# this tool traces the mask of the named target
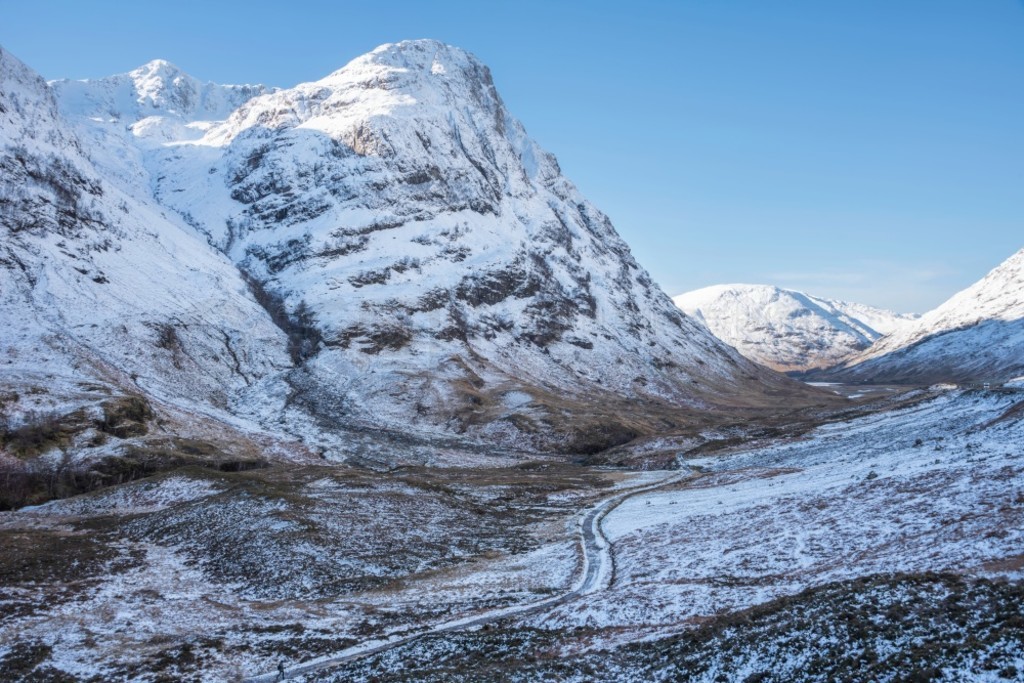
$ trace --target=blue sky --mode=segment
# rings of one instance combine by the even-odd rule
[[[0,43],[47,78],[85,78],[124,72],[156,57],[167,59],[199,78],[223,82],[260,82],[284,87],[319,78],[380,43],[427,36],[466,48],[491,66],[498,87],[510,109],[542,145],[557,155],[567,176],[611,218],[640,261],[669,294],[721,282],[769,283],[906,311],[924,311],[975,280],[1024,245],[1024,4],[1018,0],[755,0],[439,2],[202,2],[148,3],[0,0]]]

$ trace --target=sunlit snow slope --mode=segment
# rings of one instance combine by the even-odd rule
[[[105,176],[136,196],[152,196],[152,187],[156,182],[146,166],[144,150],[201,138],[212,126],[222,121],[248,99],[274,90],[261,85],[222,85],[198,80],[165,60],[154,60],[128,73],[86,81],[58,80],[50,83],[61,111],[88,149],[93,161]]]

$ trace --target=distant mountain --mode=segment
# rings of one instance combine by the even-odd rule
[[[705,323],[709,330],[748,358],[767,367],[784,372],[796,372],[828,367],[868,347],[881,337],[894,331],[914,320],[915,316],[896,313],[864,305],[826,299],[772,286],[735,284],[706,287],[674,297],[674,301],[681,310]]]
[[[895,331],[864,352],[852,357],[825,373],[827,377],[851,381],[910,383],[1003,381],[1024,375],[1024,250],[1020,250],[981,279],[911,324]]]
[[[4,52],[5,174],[0,191],[8,257],[3,272],[10,319],[46,320],[28,330],[34,338],[79,344],[149,396],[242,419],[341,450],[350,446],[345,429],[384,429],[433,437],[463,435],[521,447],[592,452],[674,424],[708,420],[718,407],[759,409],[785,396],[797,403],[819,400],[800,385],[748,362],[674,307],[635,260],[606,217],[585,200],[505,108],[485,67],[469,54],[432,40],[382,46],[322,80],[285,90],[201,83],[162,60],[110,79],[46,84]],[[22,352],[36,343],[7,329],[7,345]],[[81,357],[69,352],[65,368]]]

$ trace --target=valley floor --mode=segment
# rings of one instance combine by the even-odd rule
[[[1022,680],[1024,673],[1024,391],[962,390],[906,396],[894,408],[819,426],[803,435],[700,457],[680,457],[680,472],[628,473],[544,462],[499,468],[445,470],[408,468],[384,474],[341,467],[298,467],[235,473],[182,471],[0,516],[0,534],[8,551],[0,562],[0,671],[13,680],[243,680],[274,673],[280,661],[293,681],[628,680]],[[340,661],[338,654],[386,641],[386,648]],[[437,627],[468,616],[469,621],[437,633]]]

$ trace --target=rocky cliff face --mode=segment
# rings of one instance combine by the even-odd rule
[[[799,372],[832,366],[868,347],[880,338],[912,322],[918,316],[898,314],[864,305],[831,300],[773,286],[736,284],[707,287],[674,297],[674,302],[686,313],[702,321],[711,332],[751,360],[781,372]]]
[[[562,175],[554,158],[536,145],[504,107],[486,67],[463,51],[430,40],[384,45],[323,79],[284,90],[204,84],[159,61],[128,74],[98,81],[53,83],[61,108],[95,171],[133,211],[148,212],[147,230],[126,233],[119,248],[127,257],[138,245],[178,240],[159,281],[165,290],[182,278],[199,291],[175,294],[176,306],[216,320],[240,306],[259,332],[243,340],[254,359],[267,338],[274,359],[286,350],[288,361],[266,359],[259,372],[243,369],[230,381],[263,388],[248,390],[244,410],[265,425],[309,425],[318,435],[344,427],[372,427],[439,435],[466,434],[521,446],[591,452],[677,422],[700,418],[717,407],[762,407],[784,396],[796,402],[811,400],[798,386],[745,360],[675,308],[634,259],[611,225]],[[144,299],[138,315],[163,319],[167,313]],[[149,253],[131,256],[152,272]],[[242,272],[225,273],[225,256]],[[213,350],[195,358],[197,373]],[[220,363],[231,355],[221,340]],[[231,306],[214,303],[231,294]],[[38,83],[38,98],[50,97]]]
[[[1005,381],[1024,375],[1024,250],[1020,250],[972,286],[958,293],[937,308],[923,315],[916,323],[899,329],[862,353],[828,371],[827,376],[852,381],[916,383]]]

